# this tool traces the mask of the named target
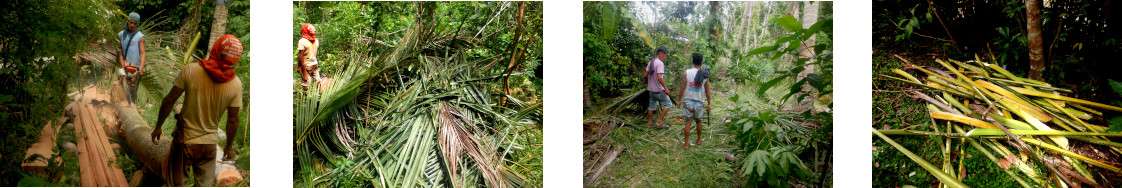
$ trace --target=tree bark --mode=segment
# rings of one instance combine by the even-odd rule
[[[514,39],[511,45],[512,51],[510,61],[504,72],[504,76],[505,75],[503,84],[504,88],[504,93],[509,96],[510,92],[509,85],[509,76],[513,71],[516,65],[519,65],[522,58],[521,56],[527,47],[528,46],[523,46],[522,48],[518,48],[518,45],[521,40],[524,33],[524,25],[522,24],[524,16],[525,10],[525,2],[520,2],[519,4],[516,30]],[[507,99],[503,99],[499,106],[505,106]]]
[[[808,1],[804,3],[801,22],[804,29],[808,28],[815,24],[818,20],[818,9],[820,3]],[[801,42],[801,52],[799,56],[801,58],[806,58],[811,59],[805,63],[809,64],[816,62],[815,56],[817,55],[814,51],[814,46],[816,43],[815,35],[810,35],[807,39]],[[804,70],[796,75],[799,80],[805,79],[808,75],[817,71],[815,65],[804,65]],[[818,93],[812,93],[812,98],[807,98],[800,102],[800,104],[806,104],[813,109],[813,100],[818,97]],[[809,83],[805,83],[801,86],[803,93],[810,93],[814,90]]]
[[[1040,0],[1026,0],[1027,24],[1027,35],[1029,47],[1029,56],[1030,64],[1029,79],[1038,80],[1042,81],[1042,71],[1046,68],[1044,67],[1043,48],[1042,24],[1041,21],[1040,10],[1042,5]]]
[[[747,20],[752,19],[750,18],[752,17],[748,16],[750,8],[749,7],[750,3],[746,3],[743,7],[743,11],[739,17],[740,19],[739,24],[734,27],[730,28],[733,29],[734,33],[733,41],[734,45],[741,45],[743,41],[742,39],[744,39],[743,32],[744,28],[748,28],[745,25]]]
[[[129,147],[144,165],[146,170],[152,174],[158,175],[157,178],[164,180],[168,180],[163,172],[163,165],[171,146],[171,137],[161,137],[157,144],[153,143],[151,139],[152,128],[150,127],[133,107],[122,106],[118,106],[117,109],[120,122],[122,127],[121,128],[124,132],[123,136]]]
[[[227,15],[228,12],[227,7],[229,0],[216,0],[214,13],[214,17],[215,21],[212,25],[211,30],[209,42],[207,43],[208,55],[209,57],[209,51],[213,46],[214,42],[219,38],[226,33]]]

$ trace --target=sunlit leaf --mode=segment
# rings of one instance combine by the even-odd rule
[[[774,51],[779,47],[777,43],[776,45],[773,45],[756,48],[752,50],[751,50],[746,54],[750,55],[753,55],[765,53]]]
[[[783,27],[787,30],[793,32],[797,31],[802,30],[802,26],[797,19],[790,15],[787,15],[776,19],[777,24],[778,24]]]

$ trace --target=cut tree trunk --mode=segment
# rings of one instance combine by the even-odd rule
[[[146,170],[161,180],[168,180],[162,172],[164,167],[163,165],[171,146],[171,137],[161,137],[156,144],[151,139],[152,129],[137,112],[135,108],[126,106],[118,106],[117,109],[122,129],[124,132],[123,136],[128,145],[144,165]]]
[[[1030,67],[1029,78],[1035,80],[1042,80],[1042,73],[1044,69],[1043,45],[1042,26],[1040,13],[1041,5],[1041,0],[1026,0],[1027,24],[1027,36],[1029,45]]]

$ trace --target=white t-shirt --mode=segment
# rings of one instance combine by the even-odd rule
[[[689,100],[704,101],[705,84],[708,80],[708,78],[699,83],[698,82],[694,82],[697,75],[699,69],[695,68],[691,68],[685,71],[686,75],[685,75],[688,82],[683,98]]]

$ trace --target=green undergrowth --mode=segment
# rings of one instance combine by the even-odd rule
[[[878,50],[873,53],[873,67],[878,67],[873,70],[873,120],[873,127],[877,129],[901,129],[913,126],[915,122],[928,122],[926,114],[914,112],[925,110],[922,101],[908,97],[905,93],[898,88],[914,88],[895,81],[878,79],[878,75],[893,74],[889,71],[894,68],[902,68],[904,63],[892,55],[900,52]],[[929,185],[938,182],[933,176],[910,160],[902,153],[894,149],[883,140],[873,139],[873,167],[872,171],[874,187],[893,187],[907,185]],[[897,142],[925,159],[935,159],[939,154],[939,146],[931,143],[939,143],[939,139],[932,137],[912,137],[912,139],[896,139]],[[932,130],[929,126],[913,127],[919,130]],[[934,162],[941,162],[941,160],[930,160]],[[897,88],[895,91],[886,88]]]
[[[683,133],[684,123],[681,119],[682,109],[676,107],[667,112],[665,121],[671,128],[647,128],[645,114],[624,116],[626,125],[617,129],[606,139],[610,139],[614,146],[622,146],[626,147],[605,171],[603,175],[593,187],[660,187],[667,186],[698,187],[732,187],[741,185],[735,180],[736,174],[734,164],[726,160],[726,154],[734,154],[735,146],[728,144],[733,141],[733,134],[726,130],[723,122],[729,110],[724,104],[728,104],[726,95],[714,91],[712,109],[712,125],[703,120],[702,142],[700,146],[692,146],[687,150],[683,149]],[[696,138],[695,128],[692,127],[690,141],[692,144]]]

